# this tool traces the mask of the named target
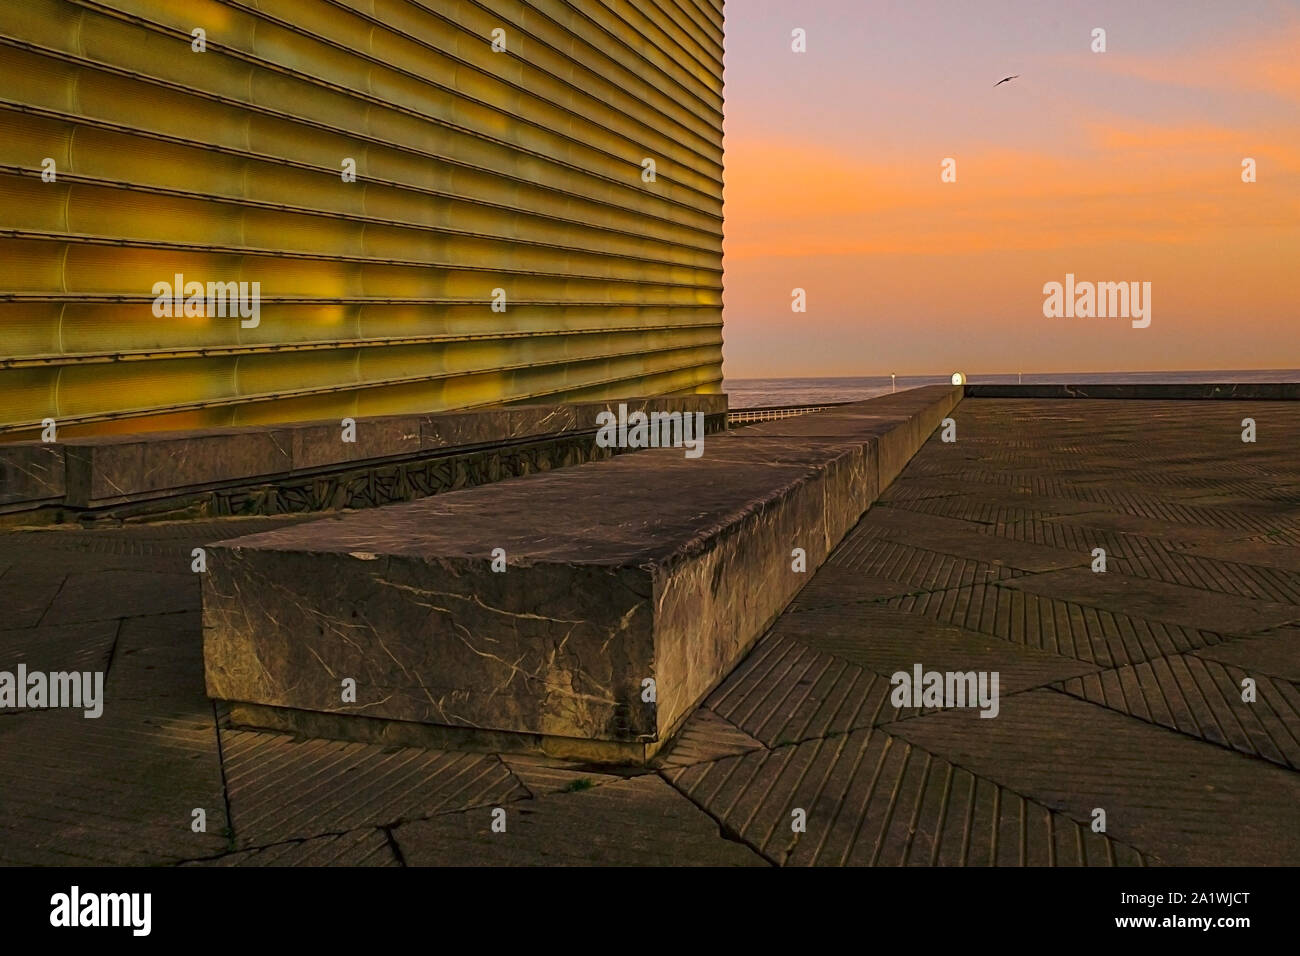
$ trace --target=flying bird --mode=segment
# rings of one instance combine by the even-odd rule
[[[994,89],[997,86],[1019,77],[1018,73],[1017,75],[1009,76],[1003,79],[996,83]]]

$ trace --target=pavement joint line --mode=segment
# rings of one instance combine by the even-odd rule
[[[727,774],[719,784],[715,794],[723,789],[729,784],[731,779],[744,764],[743,756],[734,762]],[[777,756],[777,748],[772,748],[767,751],[767,756]],[[754,849],[765,859],[769,859],[759,848]],[[726,827],[725,821],[719,820],[720,827]],[[737,836],[741,841],[745,842],[742,836]],[[711,812],[709,816],[714,816]],[[706,808],[705,813],[709,812]]]
[[[942,550],[943,546],[928,540],[924,546],[913,543],[902,532],[890,531],[886,534],[872,535],[863,534],[861,538],[867,540],[878,540],[906,547],[916,551],[974,561],[981,559],[971,557],[969,553],[961,553],[955,550]],[[857,525],[850,530],[827,558],[828,563],[835,556],[835,552],[860,526],[870,530],[871,525],[863,525],[872,514],[868,510]],[[1056,551],[1064,555],[1074,555],[1076,552],[1051,545],[1036,545],[1039,547]],[[1036,573],[1047,573],[1017,568],[1009,564],[998,565],[994,562],[982,562],[996,566],[1001,566],[1027,574]],[[963,521],[967,519],[947,519],[956,522]],[[994,536],[980,535],[984,537],[1000,538],[1003,536]]]
[[[782,865],[768,857],[759,847],[748,842],[740,834],[729,827],[706,806],[696,800],[688,793],[679,787],[666,774],[662,768],[657,773],[670,787],[713,821],[717,826],[721,838],[750,850],[770,867],[778,867]],[[738,755],[725,755],[732,758]],[[714,761],[701,761],[705,763]]]
[[[1083,820],[1070,813],[1067,809],[1054,806],[1044,800],[1027,795],[1014,787],[1001,782],[995,777],[979,773],[954,758],[928,750],[920,745],[911,743],[890,733],[888,729],[892,724],[870,728],[886,734],[891,740],[896,739],[912,748],[929,754],[932,758],[936,757],[950,764],[953,768],[961,770],[971,775],[976,781],[981,780],[994,786],[995,807],[1000,800],[1002,791],[1014,795],[1024,803],[1031,803],[1063,816],[1084,828],[1091,828],[1092,819]],[[1104,834],[1109,842],[1118,843],[1134,851],[1143,862],[1143,866],[1147,865],[1146,861],[1152,859],[1159,860],[1158,854],[1143,849],[1136,843],[1127,839],[1116,839],[1108,829]],[[1112,851],[1108,849],[1111,866],[1115,865]],[[995,841],[999,833],[994,830],[993,835]]]
[[[946,819],[952,789],[951,784],[955,768],[952,764],[948,763],[937,819],[941,821]],[[943,842],[943,834],[941,828],[935,835],[928,865],[932,867],[937,866],[939,857]],[[1055,850],[1055,839],[1049,841],[1049,866],[1054,866],[1056,861]],[[1049,814],[1049,829],[1052,824],[1052,818]],[[921,803],[918,800],[917,811],[919,813]],[[914,819],[913,826],[913,832],[916,824]],[[922,788],[924,793],[924,782]]]
[[[12,718],[43,713],[50,714],[56,714],[60,712],[58,708],[42,707],[32,707],[23,709],[12,709],[6,708],[0,711],[0,718]]]
[[[822,782],[813,798],[807,802],[811,805],[815,805],[830,782],[831,775],[828,771],[823,776]],[[841,737],[838,748],[831,763],[837,762],[844,752],[844,746],[848,741],[850,733],[836,735]],[[806,835],[806,831],[802,833],[796,833],[790,847],[788,855],[793,855]],[[854,761],[854,771],[860,763],[864,751],[860,749]],[[824,829],[821,843],[824,843],[829,831]],[[805,770],[805,776],[811,768],[812,761]],[[823,740],[832,739],[829,737],[822,737]],[[910,834],[909,836],[909,849],[910,847]]]
[[[201,613],[201,608],[196,607],[189,609],[181,609],[169,611],[161,611],[152,613],[128,615],[117,618],[103,619],[106,620],[115,620],[126,622],[159,617],[167,617],[183,615],[190,615]]]
[[[920,514],[929,514],[915,509],[906,508],[895,502],[882,501],[872,504],[872,508],[885,507],[901,512],[913,515]],[[954,522],[964,522],[973,526],[994,527],[1000,522],[990,522],[972,518],[956,518],[945,516],[938,516]],[[863,517],[870,516],[870,510]]]
[[[527,795],[488,800],[467,806],[453,806],[417,816],[400,816],[394,819],[341,830],[314,831],[304,836],[297,836],[281,841],[275,841],[264,846],[272,846],[290,842],[297,842],[329,836],[337,836],[360,829],[376,829],[390,831],[407,824],[432,820],[440,817],[465,813],[490,807],[539,799],[553,794],[533,795],[530,789],[520,781],[509,767],[505,766],[511,777],[518,782]],[[446,751],[446,753],[461,756],[489,756],[495,758],[504,765],[499,754],[488,752],[464,751]],[[648,771],[630,775],[626,779],[652,775],[654,771]],[[234,852],[243,852],[260,847],[238,847]],[[453,781],[467,771],[461,770]],[[231,830],[233,834],[234,826],[232,817]]]
[[[405,857],[393,833],[393,827],[382,826],[378,828],[384,833],[388,846],[399,866],[404,868],[408,867]]]
[[[1081,826],[1089,827],[1092,820],[1081,820],[1071,815],[1068,810],[1052,807],[1042,800],[1028,796],[990,776],[975,774],[973,770],[949,757],[942,757],[947,761],[973,775],[984,779],[1009,792],[1014,793],[1024,800],[1042,805],[1073,820]],[[1148,722],[1129,714],[1117,711],[1096,702],[1076,697],[1051,686],[1036,689],[1049,690],[1076,701],[1094,706],[1100,709],[1134,721],[1145,726],[1167,731],[1186,740],[1189,736],[1175,729]],[[1120,842],[1144,856],[1158,859],[1158,855],[1141,849],[1139,845],[1129,840],[1118,840]],[[1191,739],[1203,744],[1225,750],[1242,757],[1251,757],[1255,756],[1229,748],[1224,748],[1202,738]],[[1288,769],[1276,764],[1254,757],[1273,769]],[[1106,830],[1106,836],[1111,837],[1110,831]]]
[[[789,609],[782,614],[796,614],[828,609],[855,606],[867,606],[893,600],[900,597],[916,597],[938,593],[938,591],[917,590],[895,595],[888,595],[872,598],[851,599],[842,601],[830,600],[820,602],[815,606],[797,607]]]
[[[900,594],[885,595],[872,598],[853,599],[844,601],[828,601],[816,607],[803,607],[787,608],[780,616],[790,613],[798,613],[811,610],[817,610],[823,607],[837,607],[841,606],[874,604],[896,600],[900,598],[945,594],[950,591],[958,591],[973,586],[970,584],[958,584],[937,588],[920,588]],[[1019,575],[1011,580],[1015,581],[1044,574],[1056,573],[1060,568],[1040,571],[1024,571]],[[989,580],[978,583],[1001,586],[1002,582],[995,580]],[[803,593],[802,588],[791,603],[797,602],[799,595]],[[889,580],[900,580],[895,578],[890,578],[886,575],[878,575]],[[1065,551],[1060,549],[1053,550],[1061,550],[1061,554],[1073,554],[1074,552]],[[962,557],[959,555],[947,555],[951,557]],[[1079,606],[1091,607],[1091,605],[1081,605]],[[928,615],[920,614],[921,618]],[[946,552],[931,552],[942,554]],[[807,584],[812,583],[811,578]],[[905,542],[895,542],[900,544]]]
[[[46,616],[50,611],[67,584],[67,582],[71,575],[66,573],[61,577],[59,586],[33,625],[33,627],[40,627]]]
[[[1060,694],[1073,700],[1092,705],[1108,712],[1131,719],[1147,726],[1167,731],[1182,738],[1199,742],[1247,759],[1258,761],[1263,765],[1275,769],[1296,771],[1291,765],[1267,759],[1259,754],[1241,750],[1228,744],[1221,743],[1168,725],[1145,719],[1139,716],[1119,710],[1106,704],[1073,694],[1058,685],[1064,682],[1056,682],[1030,689],[1046,690]],[[1225,740],[1229,738],[1214,713],[1210,710],[1209,715]],[[1097,676],[1106,672],[1123,670],[1123,666],[1102,669],[1087,676]],[[1171,657],[1185,656],[1184,653],[1153,658],[1142,663],[1150,663],[1150,660],[1166,660]],[[931,716],[927,714],[915,714],[892,723],[898,723],[921,716]],[[1299,687],[1295,682],[1283,681]],[[1163,697],[1164,691],[1157,686]],[[1122,665],[1130,667],[1135,665]]]
[[[615,767],[593,767],[588,764],[575,764],[574,766],[538,767],[543,771],[549,770],[573,774],[579,778],[598,776],[612,776],[618,779],[605,782],[591,781],[591,786],[582,789],[593,789],[613,783],[655,774],[657,768],[648,766],[635,768]],[[536,756],[528,753],[497,753],[487,752],[486,755],[494,757],[500,762],[507,773],[527,795],[502,801],[508,803],[531,799],[536,799],[560,793],[581,792],[563,789],[554,791],[535,792],[514,769],[506,758]],[[625,772],[630,769],[636,772]]]
[[[500,754],[492,754],[504,769],[509,777],[528,795],[525,799],[536,799],[537,796],[527,784],[502,757]]]
[[[886,674],[865,665],[851,661],[831,651],[822,649],[808,643],[797,635],[785,635],[784,639],[800,645],[816,653],[824,654],[844,664],[858,668],[889,683],[892,674]],[[854,730],[834,731],[820,735],[814,734],[809,736],[792,739],[783,738],[769,748],[765,744],[763,749],[774,750],[779,747],[791,745],[797,745],[815,740],[849,736]],[[897,723],[942,713],[956,708],[939,707],[927,709],[923,708],[917,709],[912,713],[897,717],[887,723]],[[1056,689],[1051,685],[1061,682],[1054,681],[1047,684],[1037,684],[1006,693],[999,692],[998,697],[999,701],[1035,690],[1046,688]],[[724,754],[719,757],[700,761],[692,766],[714,761],[736,755],[732,754]],[[1120,668],[1108,668],[1097,665],[1097,670],[1090,672],[1088,676]],[[872,724],[867,727],[880,727],[884,724]],[[1072,662],[1078,660],[1073,658],[1065,658]],[[1091,662],[1077,661],[1085,664]],[[1176,655],[1161,655],[1165,656],[1178,656]],[[973,632],[983,634],[985,632]]]
[[[681,741],[686,724],[682,726],[667,745],[656,756],[652,771],[661,774],[668,771],[681,770],[691,767],[697,767],[731,757],[739,756],[759,750],[771,752],[772,748],[747,732],[728,718],[710,710],[713,717],[726,724],[735,731],[748,737],[760,747],[738,753],[724,753],[685,764],[670,766],[663,766],[662,761],[672,757],[674,751]]]
[[[905,748],[903,755],[904,769],[896,775],[879,833],[875,842],[870,860],[868,865],[873,867],[877,865],[882,850],[885,837],[888,832],[893,819],[899,793],[906,775],[906,769],[915,750],[920,749],[913,746],[910,741],[902,740],[902,744]],[[865,820],[864,816],[859,822],[860,826]]]
[[[901,597],[905,597],[944,593],[948,591],[959,590],[973,586],[969,584],[958,584],[937,588],[920,588],[904,593],[892,595],[886,595],[875,598],[868,598],[856,599],[835,603],[854,604],[862,604],[877,603],[884,601],[894,600]],[[1028,577],[1040,574],[1053,573],[1053,571],[1025,571],[1019,577]],[[898,580],[902,583],[907,583],[896,578],[890,578],[886,575],[877,575],[888,580]],[[783,613],[797,612],[800,610],[808,610],[795,608]],[[980,583],[996,584],[996,581],[988,581]],[[959,555],[947,555],[950,557],[962,557]],[[945,552],[931,552],[934,553],[942,554]],[[1018,577],[1011,580],[1018,580],[1021,578]],[[1061,552],[1067,554],[1072,552]],[[795,599],[798,600],[798,593]],[[900,544],[905,542],[895,542]],[[799,593],[802,594],[802,588]]]
[[[234,818],[232,811],[224,750],[224,745],[220,725],[220,718],[216,701],[210,701],[213,720],[212,729],[216,744],[217,763],[221,779],[223,799],[226,818],[226,831],[228,847],[233,851],[237,846]]]
[[[215,861],[238,855],[250,854],[280,847],[300,845],[317,839],[342,836],[360,831],[375,831],[386,832],[388,828],[383,825],[364,825],[343,830],[324,832],[308,836],[294,837],[262,844],[223,851],[214,854],[169,861],[168,866],[179,866],[191,863]]]
[[[1128,610],[1119,610],[1099,604],[1089,604],[1062,597],[1037,595],[1044,600],[1055,601],[1076,607],[1116,615],[1121,615],[1132,620],[1149,624],[1172,625],[1191,629],[1214,635],[1220,639],[1217,643],[1225,643],[1229,640],[1260,636],[1277,628],[1294,626],[1300,623],[1300,618],[1279,623],[1260,624],[1255,630],[1246,630],[1227,632],[1216,631],[1143,616]],[[931,591],[911,592],[907,594],[887,596],[881,600],[892,601],[907,597],[942,594],[981,585],[998,588],[999,590],[1023,594],[1028,593],[1019,588],[1010,586],[1012,582],[1017,582],[1043,574],[1056,573],[1053,571],[1029,572],[1005,582],[993,580],[981,582],[977,585],[958,585]],[[1001,635],[964,624],[954,625],[1010,643],[1017,643]],[[907,613],[926,618],[931,616],[924,613],[919,613],[912,609],[898,608]],[[1225,592],[1206,592],[1218,595]],[[1140,580],[1153,580],[1147,578]]]
[[[926,780],[936,759],[946,763],[954,770],[961,770],[970,775],[974,781],[982,781],[994,786],[994,801],[1000,801],[1002,792],[1016,796],[1021,800],[1022,805],[1031,804],[1042,807],[1052,813],[1056,813],[1070,820],[1080,827],[1090,828],[1092,821],[1080,819],[1063,808],[1057,808],[1040,799],[1032,797],[1007,784],[1001,783],[994,777],[978,773],[958,761],[930,750],[889,732],[887,727],[892,725],[878,725],[867,728],[858,728],[874,733],[882,733],[886,738],[885,750],[881,753],[867,795],[868,804],[875,791],[880,769],[884,764],[890,750],[898,744],[908,749],[904,758],[910,760],[913,751],[924,755],[927,761]],[[737,834],[729,827],[704,805],[674,783],[667,775],[670,770],[680,771],[718,762],[727,759],[736,760],[736,765],[732,769],[733,774],[748,754],[726,754],[715,758],[706,760],[680,768],[661,768],[658,772],[667,782],[718,823],[723,836],[748,847],[774,866],[784,865],[774,861],[758,847],[753,845]],[[1116,838],[1108,831],[1106,832],[1108,861],[1112,867],[1116,864],[1113,844],[1119,844],[1133,851],[1141,861],[1142,866],[1149,866],[1149,861],[1160,862],[1158,855],[1144,849],[1130,840]],[[840,751],[854,731],[830,733],[821,737],[810,737],[794,742],[777,744],[770,748],[764,746],[763,751],[768,755],[772,755],[781,750],[792,749],[807,744],[841,738]],[[881,825],[882,839],[888,828],[888,823],[892,816],[897,795],[897,789],[901,786],[904,774],[900,772],[896,777],[895,788],[885,819]],[[865,817],[860,817],[856,823],[853,838],[849,840],[846,846],[850,848],[854,845],[865,821]],[[871,862],[867,865],[875,866],[883,847],[879,838],[874,846]],[[787,853],[787,857],[792,856],[805,834],[796,833]],[[854,777],[867,750],[863,749],[855,757],[853,767],[849,777]],[[909,847],[912,834],[915,832],[915,818],[909,830]],[[721,790],[730,779],[731,773],[719,786]],[[803,770],[805,778],[811,768],[811,764]],[[921,811],[919,805],[914,811],[914,816]],[[968,810],[968,814],[974,811],[973,803]],[[968,833],[963,836],[964,842],[970,838]],[[818,793],[826,786],[827,777]],[[933,854],[938,854],[938,841]],[[995,830],[993,836],[996,842],[998,834]],[[823,834],[823,844],[829,831]],[[934,714],[922,714],[917,716],[931,716]],[[1025,865],[1023,859],[1020,865]]]
[[[109,650],[108,658],[104,668],[105,682],[112,671],[112,668],[115,657],[118,644],[120,640],[125,620],[124,618],[118,618],[114,631],[114,635]]]
[[[855,778],[862,761],[867,751],[865,747],[858,750],[846,779],[851,780]],[[819,855],[826,842],[830,833],[829,829],[824,829],[820,840],[815,848],[813,856],[815,858]],[[856,842],[857,834],[860,832],[864,817],[860,816],[855,827],[853,839],[846,845],[850,849]],[[868,797],[867,802],[869,804],[870,794],[874,792],[875,781],[879,773],[880,765],[883,764],[884,756],[883,754],[877,766],[876,774],[873,777],[871,787],[868,792]],[[844,865],[844,860],[842,857],[839,865]],[[830,776],[828,772],[827,779],[828,781]],[[798,844],[796,840],[796,849]],[[848,733],[843,736],[847,737]],[[887,753],[888,747],[885,748]]]

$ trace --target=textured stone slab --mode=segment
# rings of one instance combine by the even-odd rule
[[[851,535],[828,559],[828,566],[856,571],[866,579],[881,577],[907,583],[912,589],[937,590],[1011,578],[1021,573],[1000,563],[985,561],[912,546],[901,542],[868,536]]]
[[[1246,634],[1289,622],[1300,622],[1300,606],[1253,600],[1149,579],[1135,578],[1113,572],[1095,573],[1089,569],[1078,568],[1027,576],[1004,582],[999,586],[1088,606],[1103,608],[1154,621],[1162,621],[1221,633]]]
[[[107,677],[106,696],[111,701],[134,701],[153,702],[171,699],[183,701],[196,708],[207,705],[203,674],[200,616],[196,610],[182,613],[130,618],[114,623],[117,633],[113,649],[112,668]]]
[[[703,413],[706,417],[723,416],[727,413],[727,396],[723,394],[695,394],[670,397],[634,397],[625,399],[552,405],[527,404],[460,412],[446,412],[421,417],[420,422],[421,446],[426,449],[448,448],[508,440],[515,440],[574,431],[594,431],[598,428],[597,416],[604,411],[617,412],[620,404],[627,406],[628,411],[660,412],[685,411]]]
[[[1300,548],[1290,547],[1258,540],[1238,540],[1229,542],[1223,541],[1204,541],[1191,544],[1186,548],[1189,552],[1211,559],[1278,569],[1300,575]]]
[[[926,513],[988,523],[987,515],[1064,516],[1078,515],[1104,510],[1103,504],[1067,497],[1056,497],[1015,490],[993,485],[988,485],[979,489],[965,489],[958,494],[925,498],[896,500],[890,503],[895,507]]]
[[[1091,549],[1064,550],[992,535],[973,521],[913,512],[880,504],[870,510],[850,535],[843,546],[846,550],[860,538],[877,536],[905,543],[915,547],[1024,571],[1047,571],[1091,563]]]
[[[777,865],[923,865],[964,866],[1143,865],[1142,854],[1105,836],[1092,833],[1086,824],[1035,802],[878,729],[862,729],[849,734],[667,771],[668,780],[721,821],[724,827]],[[806,832],[796,832],[791,824],[796,809],[805,812]]]
[[[655,767],[681,767],[710,761],[763,748],[763,744],[733,724],[720,717],[707,708],[701,707],[696,710],[686,722],[670,746],[655,759]]]
[[[1155,861],[1175,865],[1291,865],[1300,856],[1300,775],[1051,690],[1035,690],[1007,699],[997,720],[983,720],[968,712],[949,711],[900,722],[884,729],[952,762],[1078,820],[1090,820],[1094,807],[1106,810],[1108,836],[1131,845]]]
[[[1268,602],[1300,606],[1300,574],[1271,567],[1237,563],[1191,553],[1152,549],[1127,557],[1108,558],[1108,569],[1130,577],[1147,577],[1209,592],[1219,592]]]
[[[0,607],[4,608],[4,625],[8,628],[26,628],[35,626],[41,621],[62,588],[68,572],[63,562],[35,562],[27,561],[20,565],[14,565],[0,577]]]
[[[1004,586],[1025,579],[1017,577],[1010,582],[981,585],[889,599],[887,605],[940,621],[1067,657],[1111,667],[1187,651],[1219,643],[1223,638],[1218,633],[1173,623],[1150,620],[1111,610],[1077,603]]]
[[[983,483],[958,476],[933,477],[915,476],[906,471],[881,492],[880,501],[884,504],[958,495],[979,489]]]
[[[99,620],[197,610],[200,606],[200,575],[187,571],[172,573],[151,572],[123,569],[109,569],[95,572],[78,572],[70,574],[42,619],[45,623],[58,623]]]
[[[222,729],[222,753],[235,842],[238,847],[250,847],[370,826],[387,826],[406,820],[520,799],[530,795],[496,756],[316,740],[303,740],[277,734]]]
[[[793,438],[821,437],[833,438],[847,435],[874,434],[877,440],[876,455],[879,487],[884,488],[893,481],[959,400],[959,390],[941,386],[932,386],[839,407],[835,410],[755,425],[746,429],[746,435]]]
[[[0,718],[0,863],[12,865],[155,865],[217,854],[227,849],[227,824],[216,735],[210,705],[199,711],[173,709],[164,704],[146,708],[109,700],[100,719],[85,719],[80,711],[56,710],[23,713]],[[206,811],[206,833],[192,832],[192,811],[198,807]]]
[[[1000,692],[1003,696],[1098,670],[1098,666],[1022,645],[1010,645],[999,639],[957,627],[937,624],[929,619],[878,604],[868,604],[786,613],[773,628],[773,634],[795,641],[853,663],[887,678],[899,671],[911,673],[915,664],[921,664],[926,671],[955,672],[998,672]]]
[[[1221,504],[1213,506],[1171,501],[1148,495],[1127,497],[1123,500],[1108,506],[1112,511],[1119,511],[1125,514],[1235,533],[1246,530],[1258,533],[1267,533],[1279,528],[1296,528],[1296,519],[1280,510],[1276,504],[1252,501],[1245,505]],[[1086,523],[1086,516],[1079,519]]]
[[[1265,534],[1253,536],[1250,540],[1295,548],[1300,548],[1300,531],[1292,531],[1280,530]]]
[[[230,483],[263,480],[354,463],[406,457],[451,448],[493,444],[579,431],[595,432],[598,413],[616,407],[618,402],[592,402],[563,405],[527,405],[434,414],[355,418],[354,441],[344,442],[342,420],[84,437],[54,443],[24,442],[0,446],[0,510],[60,501],[81,509],[132,503]],[[696,410],[719,421],[726,411],[725,394],[623,399],[630,411]]]
[[[530,796],[561,792],[575,792],[618,781],[625,778],[581,765],[576,762],[523,754],[501,754],[500,759],[525,788]]]
[[[852,536],[879,537],[906,542],[913,541],[913,535],[920,536],[916,540],[921,547],[930,540],[944,540],[949,537],[959,537],[973,535],[984,537],[984,530],[979,523],[964,519],[933,515],[896,507],[892,502],[879,501],[867,512],[852,532]],[[926,464],[926,460],[919,460],[914,466]]]
[[[912,396],[892,414],[848,415],[831,436],[769,438],[752,432],[708,438],[700,459],[687,459],[680,449],[652,450],[359,514],[274,531],[211,547],[204,583],[205,655],[209,694],[220,699],[292,709],[627,744],[632,761],[661,744],[767,627],[807,578],[792,569],[792,549],[804,549],[808,568],[818,567],[877,492],[875,452],[887,421],[895,431],[913,431],[913,419],[953,400],[952,388]],[[341,702],[341,678],[357,681],[357,703]],[[508,571],[491,571],[492,550],[505,553]],[[656,700],[642,699],[646,679],[655,681]]]
[[[66,477],[64,449],[55,443],[22,442],[0,446],[0,513],[11,509],[31,507],[39,504],[62,500],[66,492]]]
[[[1193,652],[1196,656],[1237,666],[1250,674],[1258,673],[1300,684],[1300,628],[1283,628]]]
[[[890,701],[891,687],[887,678],[846,660],[815,649],[798,641],[772,634],[766,637],[746,660],[706,699],[707,708],[770,748],[819,737],[843,734],[855,729],[890,722],[919,712],[913,708],[895,708]]]
[[[789,465],[825,470],[828,476],[823,497],[827,532],[824,550],[818,547],[819,563],[877,497],[880,487],[874,462],[875,444],[871,439],[829,440],[755,437],[747,434],[741,440],[708,442],[703,459],[715,463],[725,462],[753,467]]]
[[[857,568],[840,566],[828,559],[790,604],[788,610],[805,610],[813,608],[865,603],[913,593],[919,589],[914,582],[867,573]]]
[[[1064,692],[1107,708],[1295,769],[1300,769],[1300,690],[1292,684],[1193,655],[1178,655],[1068,680],[1058,686]],[[1255,700],[1243,702],[1242,679],[1249,676],[1255,680]]]
[[[1188,545],[1198,542],[1233,542],[1245,540],[1258,532],[1248,527],[1232,530],[1118,512],[1091,511],[1082,514],[1046,519],[1077,525],[1087,529],[1153,537]]]
[[[1087,564],[1091,564],[1093,548],[1101,547],[1106,551],[1108,559],[1128,557],[1138,558],[1159,552],[1164,553],[1188,547],[1197,539],[1197,529],[1182,528],[1170,535],[1154,536],[1075,525],[1062,520],[1049,519],[1014,522],[985,529],[986,536],[1039,545],[1075,556],[1087,555]],[[1058,570],[1044,566],[1027,570]],[[1081,566],[1077,563],[1068,566]]]
[[[178,489],[232,481],[247,477],[286,474],[292,470],[292,432],[278,428],[245,427],[237,428],[127,435],[106,435],[67,441],[67,503],[77,508],[127,502],[162,495]]]
[[[516,865],[533,866],[762,866],[764,861],[749,849],[722,836],[716,823],[657,775],[649,774],[583,791],[545,796],[506,806],[505,832],[493,832],[491,807],[401,825],[391,831],[408,866]]]
[[[119,621],[108,620],[67,624],[37,626],[0,630],[0,670],[13,672],[17,664],[24,663],[29,671],[106,671],[119,629]],[[9,707],[0,711],[0,716],[14,712]]]
[[[1109,504],[1128,499],[1207,505],[1238,503],[1254,509],[1262,502],[1285,501],[1295,493],[1287,493],[1286,478],[1264,475],[1242,478],[1232,475],[1220,477],[1208,473],[1203,465],[1171,464],[1160,472],[1156,481],[1131,478],[1108,461],[1103,467],[1083,470],[1080,474],[1034,476],[1027,479],[1044,493]]]

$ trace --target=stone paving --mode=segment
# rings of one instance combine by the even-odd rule
[[[956,408],[957,442],[933,436],[737,669],[705,701],[651,769],[579,766],[528,756],[396,748],[225,728],[203,689],[198,578],[188,570],[192,546],[301,521],[270,518],[0,533],[0,669],[107,670],[105,714],[91,721],[73,710],[0,711],[0,863],[16,864],[280,865],[990,865],[1296,864],[1300,855],[1300,405],[1296,402],[968,399]],[[889,676],[921,664],[926,671],[998,671],[999,712],[989,720],[976,709],[894,705]],[[1242,418],[1257,420],[1258,441],[1241,442]],[[1094,548],[1106,550],[1106,573],[1094,573]],[[195,809],[205,810],[206,832],[192,829]],[[1092,830],[1096,809],[1105,810],[1105,833]],[[1244,679],[1254,681],[1254,701],[1242,700]]]

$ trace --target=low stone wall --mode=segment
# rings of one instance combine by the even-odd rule
[[[1300,383],[1190,383],[1170,384],[1120,383],[1082,384],[969,384],[965,386],[965,396],[973,398],[1076,398],[1154,400],[1300,400]]]
[[[731,670],[960,398],[962,389],[945,386],[914,390],[826,412],[709,437],[697,460],[676,449],[656,449],[223,542],[209,548],[203,587],[206,677],[210,696],[230,703],[235,721],[335,736],[445,743],[459,731],[461,746],[490,738],[491,744],[608,761],[643,762],[668,740],[693,707]],[[803,570],[796,570],[795,548],[804,552]]]
[[[139,517],[191,517],[287,513],[367,507],[412,500],[435,493],[611,456],[594,441],[598,413],[616,408],[618,403],[595,402],[564,405],[513,406],[473,411],[356,419],[352,441],[345,441],[342,422],[315,422],[235,428],[88,437],[51,443],[25,442],[0,445],[0,520],[16,523]],[[726,395],[625,399],[630,410],[688,409],[703,412],[711,432],[725,428]]]

